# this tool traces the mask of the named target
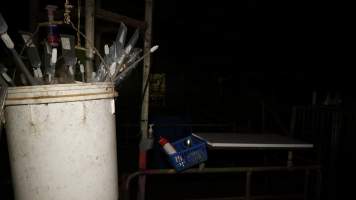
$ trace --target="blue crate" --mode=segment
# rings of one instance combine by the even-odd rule
[[[206,142],[203,141],[193,136],[189,136],[172,143],[177,152],[177,153],[172,154],[168,155],[170,164],[177,170],[175,171],[183,171],[183,170],[191,167],[206,161],[208,157],[207,158]],[[184,141],[189,138],[191,138],[192,143],[190,147],[186,147],[184,144]]]

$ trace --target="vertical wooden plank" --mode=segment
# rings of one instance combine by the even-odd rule
[[[86,43],[85,41],[85,46],[87,49],[86,55],[87,59],[85,69],[86,75],[86,79],[87,81],[91,79],[92,74],[93,70],[93,57],[94,59],[93,49],[92,45],[94,45],[94,40],[95,26],[94,21],[95,23],[95,12],[94,14],[95,6],[95,0],[86,0],[85,3],[85,34],[87,38]]]
[[[142,87],[144,96],[143,95],[143,100],[141,110],[141,122],[140,126],[142,135],[142,139],[146,139],[148,136],[148,124],[149,102],[149,76],[151,64],[151,60],[150,55],[145,57],[144,61],[143,74],[143,83]],[[152,8],[153,0],[145,0],[145,19],[146,27],[144,39],[144,54],[148,53],[151,47],[152,31]],[[146,176],[139,176],[138,188],[139,187],[137,199],[140,200],[145,200],[145,194]],[[140,148],[139,163],[140,170],[146,170],[146,151]]]
[[[147,138],[148,128],[148,124],[147,122],[148,118],[149,96],[149,76],[151,65],[151,56],[149,55],[144,58],[143,77],[143,83],[142,87],[144,95],[142,108],[141,113],[141,120],[142,118],[141,126],[141,130],[143,134],[143,137]],[[145,0],[146,4],[145,9],[145,21],[147,25],[145,32],[144,41],[144,54],[148,53],[150,51],[151,45],[152,23],[152,0]]]
[[[39,11],[39,0],[32,0],[29,4],[29,29],[31,32],[35,31],[38,22],[38,18],[37,18]]]

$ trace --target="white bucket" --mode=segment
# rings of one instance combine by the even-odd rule
[[[16,200],[118,200],[117,157],[114,96],[118,96],[113,85],[109,83],[84,83],[82,84],[70,84],[31,86],[9,88],[5,112],[8,143],[14,190]]]

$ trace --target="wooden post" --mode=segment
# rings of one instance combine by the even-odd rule
[[[93,69],[93,62],[94,56],[93,51],[94,39],[95,25],[94,27],[95,15],[94,11],[95,9],[95,0],[86,0],[85,3],[85,34],[87,38],[86,43],[85,41],[85,46],[87,50],[86,55],[87,59],[85,67],[86,77],[87,81],[91,80]]]
[[[148,139],[148,126],[149,92],[149,76],[151,64],[150,54],[144,58],[143,77],[143,82],[142,87],[144,95],[141,110],[141,124],[140,124],[142,136],[141,140]],[[145,0],[145,17],[146,27],[144,39],[144,54],[148,53],[151,47],[152,27],[152,8],[153,0]],[[145,189],[146,177],[144,176],[140,176],[138,182],[138,193],[137,200],[145,200]],[[139,161],[139,166],[140,170],[145,170],[147,161],[146,160],[146,150],[140,148]]]
[[[29,9],[29,29],[31,32],[35,31],[37,24],[38,20],[37,16],[39,12],[39,0],[33,0],[30,2]]]

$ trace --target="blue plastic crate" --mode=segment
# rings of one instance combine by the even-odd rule
[[[177,170],[175,171],[181,171],[206,161],[208,157],[207,158],[206,142],[203,141],[193,136],[189,136],[187,137],[179,140],[172,143],[177,152],[177,153],[172,154],[168,155],[170,164]],[[189,138],[191,139],[192,143],[190,147],[186,147],[184,143],[184,141]]]

